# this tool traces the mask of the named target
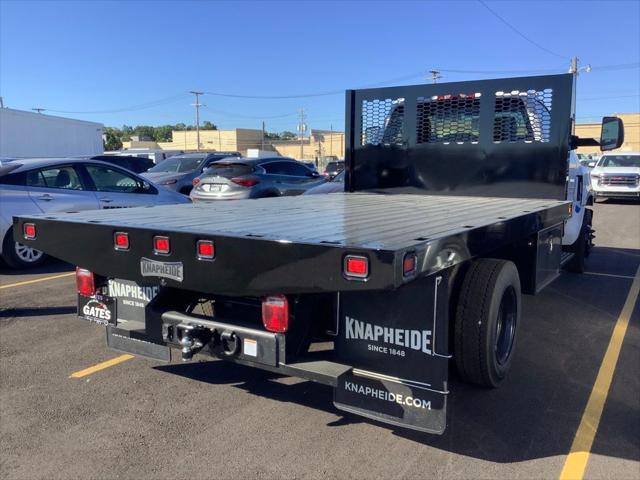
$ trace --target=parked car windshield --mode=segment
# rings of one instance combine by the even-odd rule
[[[150,172],[173,172],[182,173],[191,171],[197,169],[205,156],[196,156],[182,157],[174,156],[164,160],[148,170]]]
[[[204,171],[205,175],[213,175],[231,178],[233,177],[250,174],[254,169],[249,165],[241,163],[218,163],[213,164]]]
[[[640,155],[608,155],[602,157],[598,165],[598,166],[603,167],[640,167]]]

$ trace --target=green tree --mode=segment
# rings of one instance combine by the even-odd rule
[[[105,127],[104,132],[103,143],[103,147],[105,151],[111,151],[120,150],[123,145],[121,139],[122,132],[116,129],[108,127]]]
[[[297,138],[297,135],[294,133],[290,131],[283,131],[280,135],[283,140],[293,140]]]
[[[160,142],[168,142],[172,141],[172,130],[178,130],[177,125],[165,125],[159,126],[154,128],[154,135],[155,141]]]
[[[155,140],[155,131],[154,127],[150,126],[143,125],[141,126],[137,126],[133,129],[134,131],[134,135],[136,135],[142,137],[148,137],[152,139],[153,140]]]
[[[121,140],[124,141],[129,141],[131,140],[131,136],[134,132],[134,130],[131,126],[125,125],[122,126],[121,135]]]
[[[202,125],[201,128],[203,130],[217,130],[217,126],[211,122],[207,120],[205,120]]]

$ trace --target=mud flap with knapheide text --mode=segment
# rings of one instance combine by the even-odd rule
[[[352,370],[340,377],[334,392],[334,403],[337,408],[388,423],[431,433],[442,433],[446,426],[446,397],[448,393],[448,325],[447,276],[440,274],[418,279],[394,291],[367,293],[341,293],[340,314],[336,343],[336,353],[339,360],[353,366]]]

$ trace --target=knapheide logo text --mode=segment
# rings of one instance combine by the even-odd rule
[[[432,341],[431,342],[432,330],[415,330],[384,327],[366,322],[360,321],[351,317],[347,316],[345,318],[346,322],[345,339],[367,340],[396,346],[409,348],[415,350],[431,355],[432,353],[431,347]]]

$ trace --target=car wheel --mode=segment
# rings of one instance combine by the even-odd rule
[[[12,228],[7,233],[4,240],[2,258],[9,267],[16,269],[32,268],[43,263],[47,256],[43,252],[15,241],[14,242]]]

